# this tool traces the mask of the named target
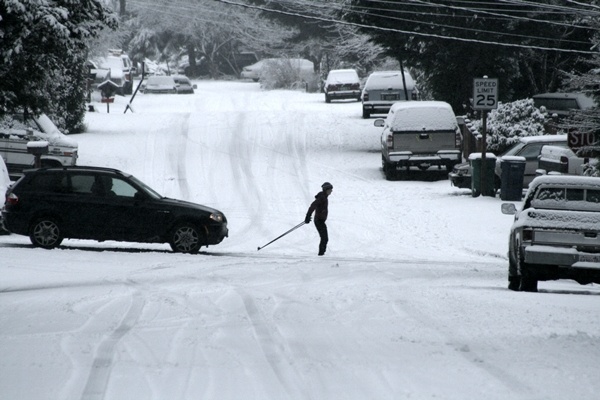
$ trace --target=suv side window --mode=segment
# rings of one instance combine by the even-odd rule
[[[94,185],[95,179],[94,175],[73,174],[71,177],[71,182],[72,192],[78,194],[93,194],[92,186]]]
[[[117,178],[112,178],[112,190],[115,194],[117,196],[130,198],[134,198],[135,194],[137,193],[137,189],[127,182],[121,179]]]
[[[66,174],[60,173],[40,173],[32,176],[32,178],[24,183],[23,188],[27,191],[45,192],[54,193],[64,193],[68,192],[68,182]]]

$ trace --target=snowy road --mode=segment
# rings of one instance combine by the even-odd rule
[[[73,136],[80,144],[80,164],[116,167],[136,175],[163,194],[213,206],[227,214],[231,237],[195,256],[170,253],[168,246],[67,240],[58,250],[33,249],[26,237],[0,235],[0,400],[27,399],[435,399],[594,399],[600,392],[600,287],[567,281],[539,283],[540,293],[517,293],[506,290],[506,241],[512,218],[501,214],[499,198],[472,198],[469,191],[452,188],[447,180],[386,182],[380,170],[379,129],[361,118],[360,103],[325,103],[322,95],[284,91],[264,92],[250,82],[198,82],[199,88],[193,96],[137,96],[133,104],[135,113],[123,114],[123,100],[86,118],[90,133]],[[326,257],[316,257],[318,237],[312,223],[259,251],[255,250],[300,222],[323,181],[333,182],[334,192],[330,199],[330,245]]]

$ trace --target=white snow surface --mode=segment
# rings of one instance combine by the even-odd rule
[[[32,247],[26,236],[0,236],[0,399],[107,399],[328,399],[480,399],[555,400],[597,398],[600,392],[600,290],[598,285],[581,286],[572,281],[540,282],[538,294],[507,291],[507,238],[513,218],[500,213],[500,198],[472,197],[470,191],[452,187],[447,179],[388,182],[383,178],[379,148],[380,129],[361,117],[360,102],[325,103],[324,95],[290,91],[261,91],[258,83],[199,81],[195,95],[136,95],[131,112],[123,113],[128,98],[118,97],[107,114],[106,104],[98,104],[99,112],[87,114],[88,133],[70,136],[79,143],[79,164],[114,167],[131,173],[165,195],[208,205],[223,211],[229,220],[230,237],[196,255],[174,254],[167,245],[66,240],[60,248],[49,251]],[[257,252],[258,248],[300,223],[324,180],[335,186],[329,201],[329,247],[325,256],[317,257],[318,236],[313,224],[301,227]]]

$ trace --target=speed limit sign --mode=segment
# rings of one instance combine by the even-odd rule
[[[498,79],[485,77],[483,78],[474,78],[473,82],[473,109],[478,110],[487,110],[496,109],[498,106]]]

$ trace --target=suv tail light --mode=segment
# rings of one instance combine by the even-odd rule
[[[522,230],[522,241],[526,241],[531,242],[533,239],[533,230],[529,228],[526,228]]]
[[[563,164],[568,165],[569,161],[568,157],[564,156],[561,156],[560,159],[560,163]]]
[[[17,195],[13,193],[11,193],[7,195],[5,201],[6,199],[6,205],[8,205],[12,206],[17,205],[19,200]]]
[[[363,101],[369,101],[369,95],[367,91],[364,91],[363,94]]]
[[[389,149],[393,148],[393,136],[392,134],[388,134],[386,142],[387,146]]]
[[[461,142],[462,140],[460,132],[457,130],[455,133],[455,148],[461,149]]]

